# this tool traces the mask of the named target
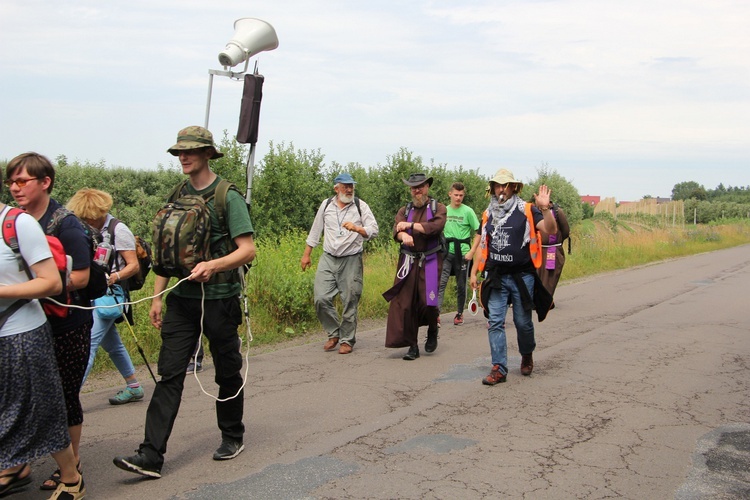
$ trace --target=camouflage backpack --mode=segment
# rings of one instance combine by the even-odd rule
[[[152,225],[152,250],[153,270],[158,276],[183,278],[188,277],[199,262],[211,260],[212,256],[210,243],[211,225],[209,202],[214,198],[214,209],[228,241],[229,239],[227,225],[225,219],[227,193],[231,189],[237,190],[233,183],[222,179],[214,190],[203,195],[192,195],[187,192],[187,180],[178,185],[172,192],[163,208],[157,212]],[[223,273],[219,273],[208,283],[227,281],[227,277],[222,277]]]

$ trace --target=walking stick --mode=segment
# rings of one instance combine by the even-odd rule
[[[132,335],[135,342],[137,348],[155,384],[157,383],[155,376],[148,362],[144,352],[138,340],[130,323],[123,312],[124,323],[126,323]]]

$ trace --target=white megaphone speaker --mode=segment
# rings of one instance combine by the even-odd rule
[[[245,61],[257,53],[264,51],[272,50],[278,47],[278,39],[274,28],[268,23],[259,19],[253,18],[240,18],[235,21],[234,25],[235,29],[235,33],[233,37],[227,44],[225,48],[218,56],[220,64],[225,67],[233,67]]]

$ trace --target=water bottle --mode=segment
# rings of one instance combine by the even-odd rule
[[[110,242],[110,236],[109,232],[105,232],[103,237],[103,241],[98,245],[94,255],[94,262],[108,269],[110,258],[113,248]]]

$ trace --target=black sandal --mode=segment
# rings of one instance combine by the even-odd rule
[[[11,480],[4,484],[0,485],[0,498],[19,488],[23,487],[31,482],[31,474],[29,464],[24,464],[19,470],[13,473],[9,473],[0,475],[0,479],[7,478]],[[29,468],[29,474],[21,479],[20,474]]]
[[[56,469],[49,477],[47,480],[40,485],[40,490],[56,490],[61,481],[61,473],[60,469]],[[81,464],[79,460],[77,466],[78,474],[82,474]],[[54,483],[53,485],[49,485],[48,482]]]

